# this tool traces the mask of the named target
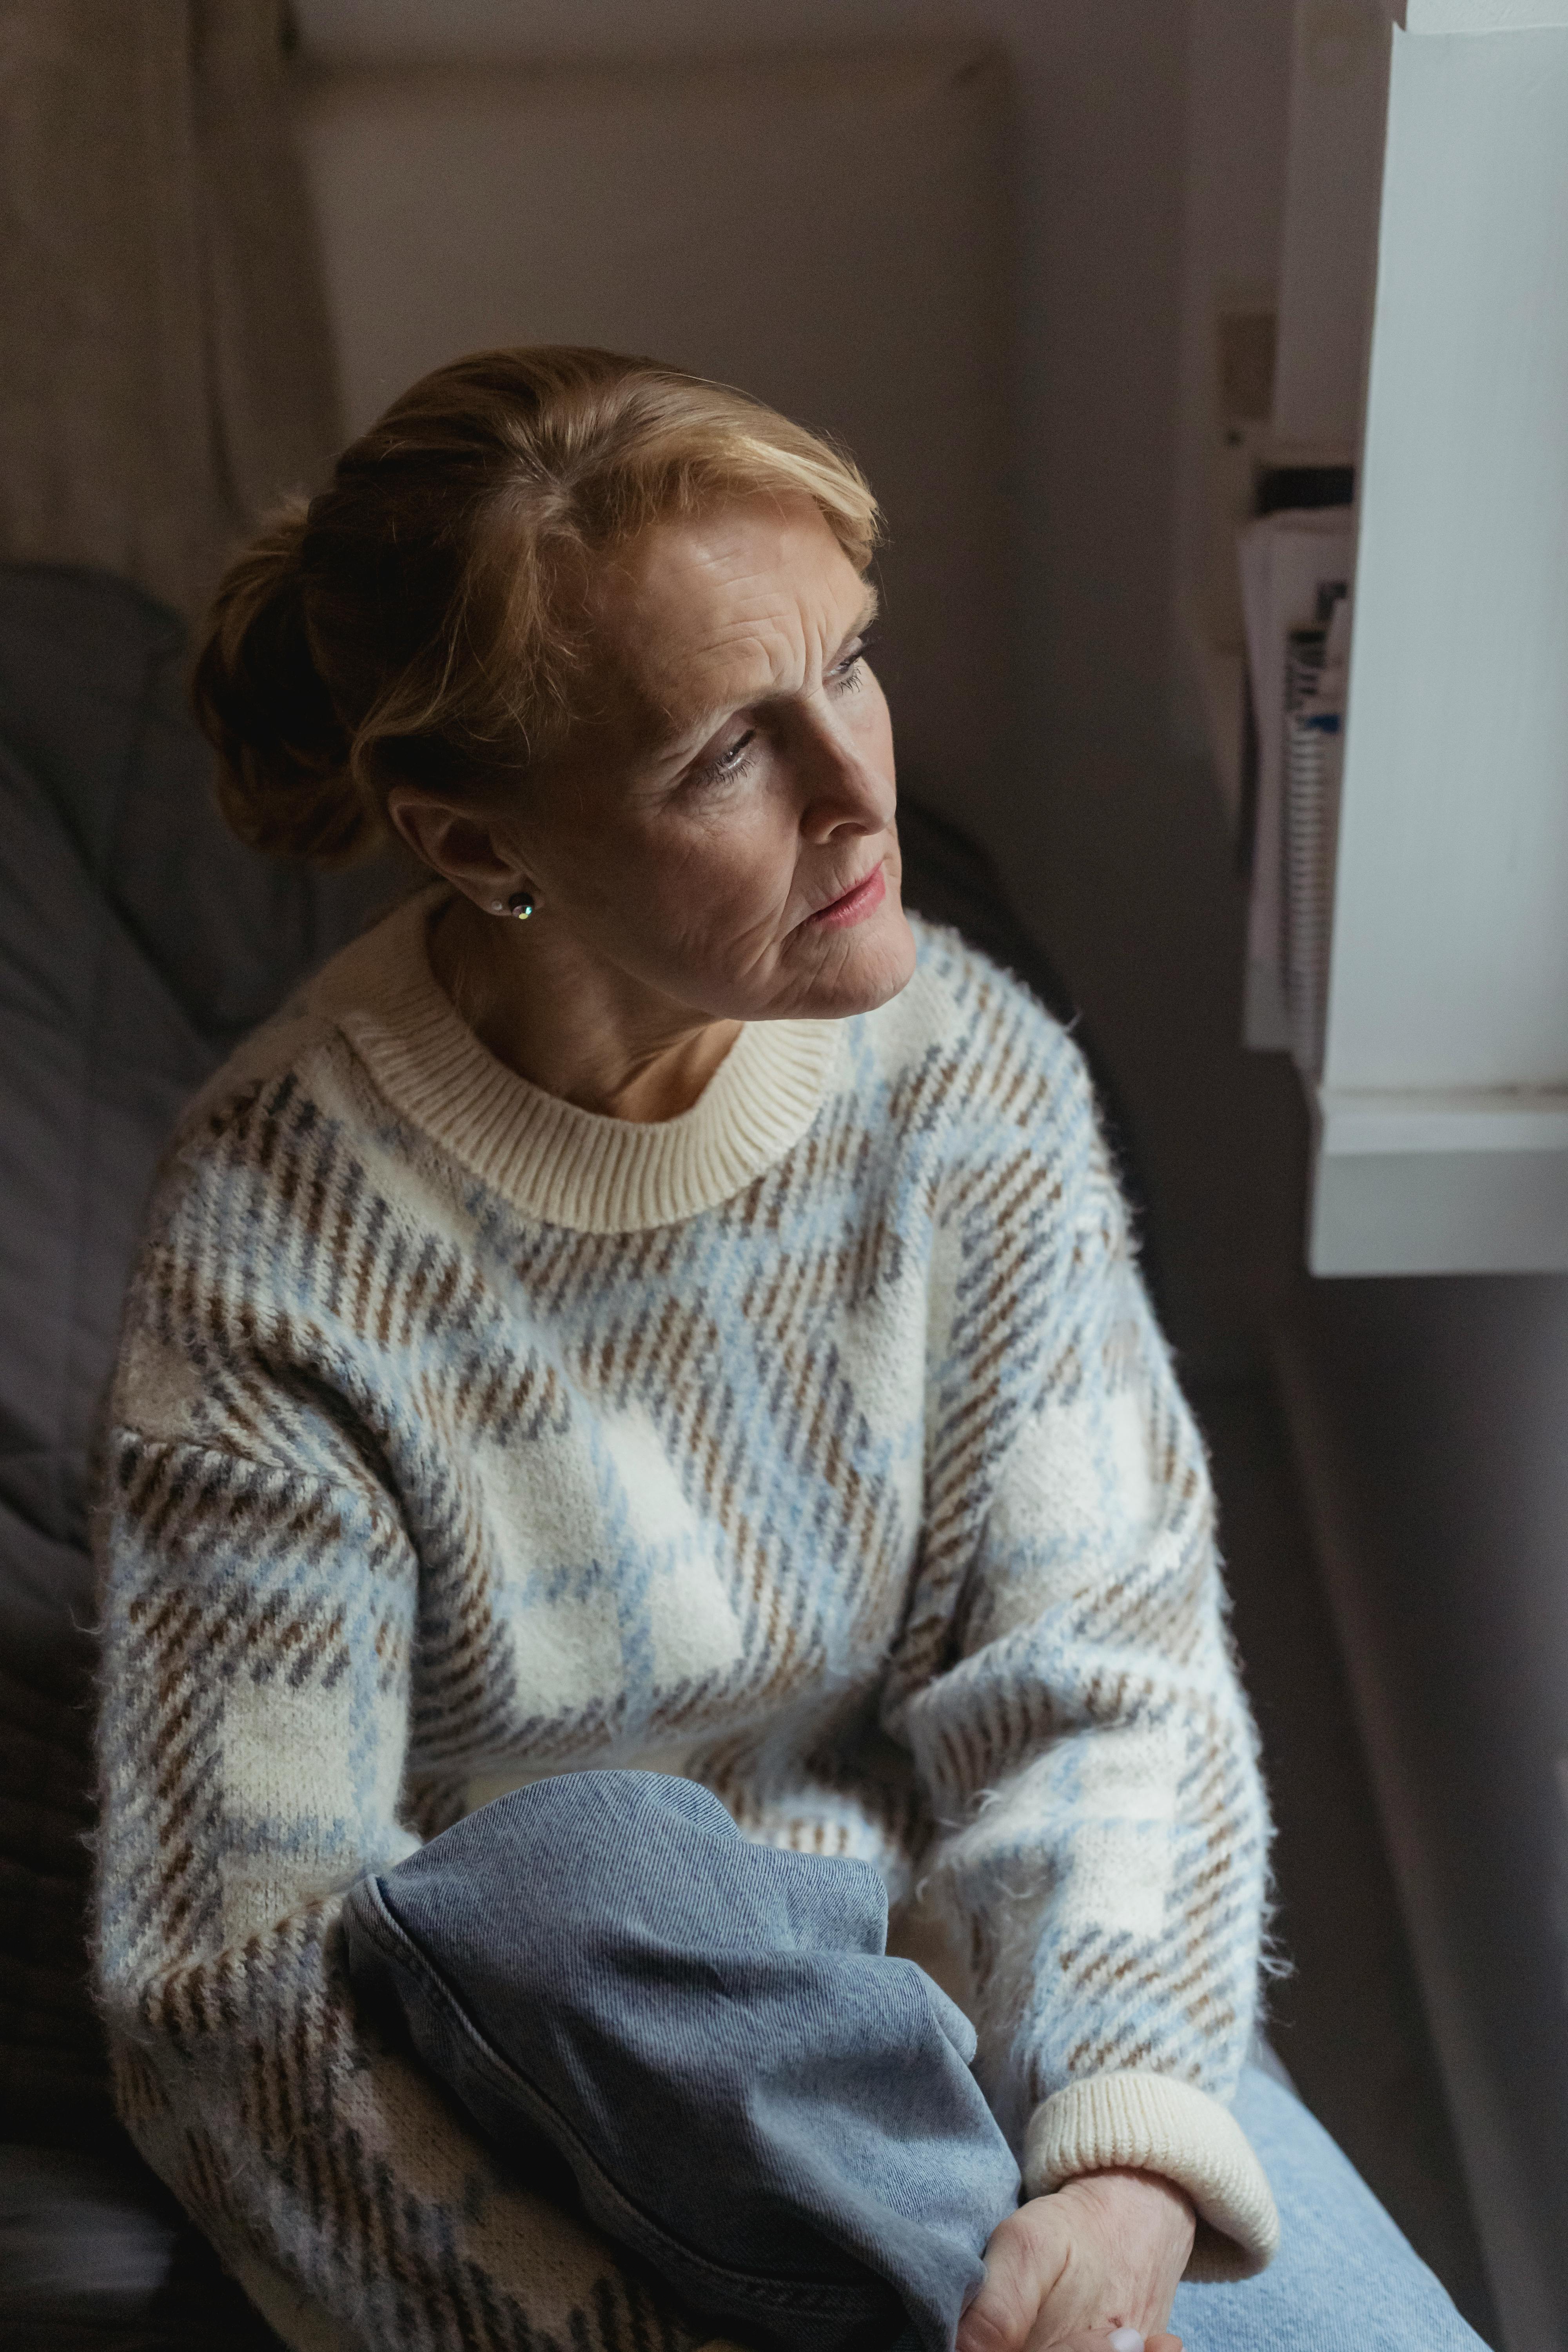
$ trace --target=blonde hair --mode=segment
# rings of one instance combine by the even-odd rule
[[[459,793],[521,778],[557,750],[596,688],[584,593],[596,560],[653,522],[739,497],[808,497],[858,571],[868,568],[879,529],[875,499],[852,460],[827,442],[738,391],[655,362],[578,347],[538,347],[473,353],[421,379],[339,458],[329,488],[281,508],[222,579],[195,664],[192,693],[198,719],[219,754],[221,806],[239,836],[262,850],[331,862],[353,856],[384,834],[387,792],[400,781]]]

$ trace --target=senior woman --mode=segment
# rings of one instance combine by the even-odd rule
[[[124,2119],[277,2328],[296,2346],[681,2346],[706,2333],[871,2352],[898,2339],[996,2352],[1157,2336],[1173,2311],[1198,2347],[1473,2341],[1306,2115],[1250,2074],[1240,2102],[1300,2240],[1265,2277],[1279,2231],[1266,2170],[1232,2108],[1254,2023],[1268,1833],[1252,1732],[1226,1643],[1204,1455],[1137,1280],[1123,1213],[1076,1049],[1014,981],[901,909],[889,714],[867,657],[874,501],[842,456],[754,402],[674,370],[587,351],[482,353],[416,384],[228,573],[195,674],[230,820],[259,849],[337,858],[395,828],[434,877],[242,1049],[188,1114],[167,1160],[130,1299],[106,1449],[100,1977]],[[881,1945],[888,1898],[906,1916],[917,1893],[973,2021]]]

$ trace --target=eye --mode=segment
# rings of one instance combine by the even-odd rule
[[[860,685],[868,646],[868,639],[863,637],[855,641],[841,656],[837,663],[824,675],[831,691],[839,692],[855,689]]]
[[[694,781],[713,782],[733,778],[744,771],[756,740],[756,729],[750,729],[720,752],[691,772]]]

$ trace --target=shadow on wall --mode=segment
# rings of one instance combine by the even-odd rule
[[[1484,2230],[1545,2329],[1568,2308],[1568,1278],[1522,1276],[1326,1281],[1307,1286],[1281,1356],[1302,1465],[1377,1777],[1381,1803]]]

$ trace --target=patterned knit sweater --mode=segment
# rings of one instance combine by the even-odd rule
[[[430,2082],[354,2011],[337,1926],[343,1890],[479,1803],[542,1772],[637,1761],[703,1780],[753,1838],[868,1860],[946,1932],[980,2035],[980,2076],[1037,2191],[1107,2163],[1142,2164],[1184,2182],[1203,2217],[1193,2275],[1241,2276],[1268,2260],[1277,2230],[1266,2180],[1227,2108],[1255,2015],[1267,1830],[1252,1732],[1227,1646],[1204,1454],[1144,1299],[1077,1049],[1019,986],[949,935],[921,927],[915,979],[872,1015],[747,1027],[694,1108],[661,1125],[605,1119],[536,1090],[496,1062],[461,1023],[428,968],[426,893],[352,947],[231,1062],[191,1111],[165,1166],[128,1306],[99,1517],[105,1595],[98,1973],[125,2122],[276,2327],[297,2347],[680,2347],[681,2318],[588,2227],[510,2180]]]

